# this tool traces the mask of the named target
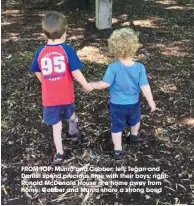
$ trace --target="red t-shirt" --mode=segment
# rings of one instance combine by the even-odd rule
[[[55,106],[59,105],[70,104],[74,102],[74,95],[73,78],[71,72],[81,68],[83,65],[79,59],[76,53],[72,47],[68,45],[62,44],[55,45],[46,45],[41,47],[37,49],[36,54],[32,63],[31,67],[31,71],[36,72],[42,72],[42,102],[43,106]]]

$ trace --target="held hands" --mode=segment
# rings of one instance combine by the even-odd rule
[[[86,83],[88,84],[84,86],[83,89],[84,92],[87,93],[91,92],[91,91],[95,89],[92,87],[92,83]]]

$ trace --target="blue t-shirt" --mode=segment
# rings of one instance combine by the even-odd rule
[[[117,61],[111,64],[110,64],[102,80],[109,84],[110,84],[110,102],[114,104],[126,105],[133,104],[137,103],[139,100],[139,96],[141,89],[140,87],[144,85],[149,85],[146,74],[146,70],[143,64],[136,62],[131,66],[127,66],[121,63],[120,61]]]

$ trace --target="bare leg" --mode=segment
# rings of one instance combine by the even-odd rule
[[[73,114],[68,121],[69,123],[69,130],[68,131],[70,135],[73,135],[78,134],[79,131],[78,130],[77,126],[78,122],[78,118],[75,114],[74,112]]]
[[[58,153],[63,154],[62,138],[61,136],[62,128],[62,123],[61,121],[57,123],[58,124],[53,125],[53,133],[54,141],[57,152]]]
[[[114,146],[114,150],[118,150],[122,151],[122,132],[117,132],[119,133],[112,133],[112,138]]]
[[[140,125],[140,123],[139,121],[136,125],[131,127],[131,133],[129,141],[130,139],[130,143],[135,144],[137,146],[139,145],[137,144],[139,140],[139,136],[138,133]]]
[[[137,136],[138,134],[138,133],[140,126],[140,122],[138,122],[135,126],[131,126],[131,135],[133,135]]]

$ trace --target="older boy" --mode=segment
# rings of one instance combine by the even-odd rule
[[[139,43],[138,37],[136,33],[131,29],[127,28],[123,28],[113,32],[108,42],[110,52],[119,60],[109,65],[109,66],[102,81],[94,82],[90,85],[95,89],[99,90],[104,89],[110,87],[110,112],[111,126],[112,138],[114,146],[115,159],[119,160],[122,159],[122,144],[121,139],[122,133],[125,128],[126,124],[131,127],[131,134],[129,138],[131,143],[137,143],[139,137],[138,133],[140,125],[141,116],[140,107],[139,95],[141,90],[146,98],[150,107],[152,112],[156,109],[155,104],[147,78],[145,68],[143,64],[133,61],[133,57],[138,49]]]
[[[69,133],[73,141],[77,141],[79,137],[79,132],[77,126],[78,119],[75,114],[74,93],[73,81],[73,77],[82,85],[84,89],[89,91],[91,88],[82,74],[80,70],[83,66],[77,55],[75,51],[71,46],[64,44],[66,38],[67,22],[66,18],[63,14],[56,12],[49,12],[43,17],[42,24],[43,31],[46,36],[48,40],[47,44],[38,48],[37,50],[31,66],[31,71],[35,73],[37,77],[40,81],[42,85],[42,94],[43,114],[44,122],[49,125],[52,125],[53,129],[53,133],[54,141],[56,148],[56,153],[54,157],[53,164],[58,165],[62,164],[65,154],[63,150],[61,133],[62,131],[62,123],[61,121],[63,118],[68,120],[69,124]]]

